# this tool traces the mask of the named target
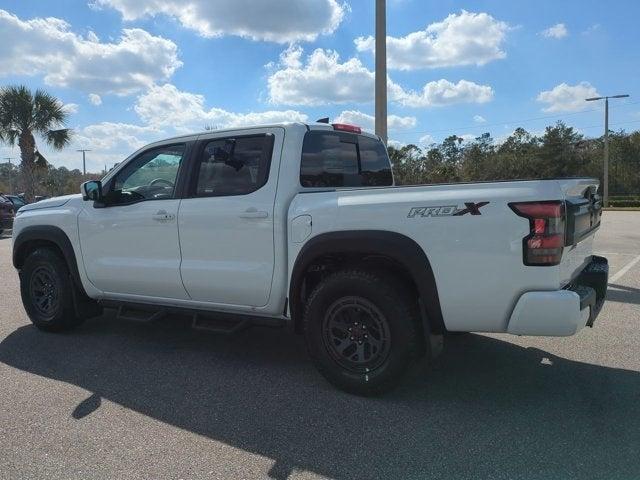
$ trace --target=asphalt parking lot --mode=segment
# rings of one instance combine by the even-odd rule
[[[30,325],[21,304],[16,274],[10,263],[11,239],[0,239],[0,478],[238,479],[245,478],[350,478],[634,479],[640,476],[640,212],[606,212],[595,250],[609,258],[612,277],[608,301],[594,327],[569,338],[531,338],[476,334],[451,338],[444,353],[431,365],[418,365],[398,390],[382,398],[362,399],[335,390],[322,379],[309,362],[301,338],[279,330],[253,329],[228,338],[201,334],[173,320],[154,324],[132,324],[105,317],[92,320],[70,334],[43,334]]]

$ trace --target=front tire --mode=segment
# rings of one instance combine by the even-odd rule
[[[417,302],[403,289],[402,284],[380,274],[357,269],[336,272],[323,280],[314,290],[308,300],[304,316],[306,341],[309,353],[317,368],[328,381],[342,390],[359,395],[374,395],[386,392],[397,386],[413,359],[419,355],[419,320]]]
[[[75,288],[71,280],[67,264],[57,253],[48,248],[39,248],[31,253],[25,261],[20,273],[20,279],[21,295],[24,307],[32,323],[41,330],[52,332],[58,332],[71,329],[81,324],[85,320],[76,314],[74,306],[72,289]]]

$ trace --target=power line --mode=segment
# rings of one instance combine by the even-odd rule
[[[582,144],[586,144],[600,139],[600,136],[595,138],[586,138],[573,142],[564,142],[560,141],[556,142],[544,142],[544,145],[550,146],[559,145],[570,145],[577,146]],[[603,126],[600,124],[596,125],[587,126],[579,127],[571,127],[575,130],[582,130],[594,128],[600,128]],[[628,124],[633,124],[640,123],[640,120],[634,120],[636,121],[619,122],[610,124],[610,126],[616,126]],[[542,141],[542,136],[536,135],[532,135],[532,137]],[[480,134],[475,137],[477,138],[481,137],[482,134]],[[439,142],[433,142],[431,143],[437,145]],[[418,147],[421,145],[412,144]],[[424,147],[428,147],[430,145],[424,145]],[[492,137],[493,141],[496,139]],[[499,145],[504,142],[496,144]],[[406,145],[412,145],[410,143]]]
[[[602,126],[600,123],[595,125],[585,126],[570,126],[576,130],[586,130],[596,128],[601,128]],[[633,120],[635,121],[618,122],[610,124],[611,128],[612,127],[623,125],[640,123],[640,120]],[[478,134],[469,134],[475,137],[479,137],[483,134],[489,132],[482,132]],[[586,141],[587,139],[579,141],[578,143]],[[539,135],[533,135],[539,137]],[[437,143],[436,141],[431,143]],[[530,133],[532,132],[527,132]],[[578,133],[580,132],[575,132]],[[456,134],[451,134],[454,135]]]
[[[502,121],[491,123],[470,125],[466,126],[424,131],[410,131],[394,132],[394,136],[400,135],[441,133],[444,132],[449,132],[453,130],[459,130],[483,128],[508,124],[519,124],[548,119],[559,119],[565,117],[578,115],[593,112],[599,112],[599,109],[586,109],[575,112],[571,112],[560,115],[549,115],[527,118],[519,120]],[[625,102],[616,106],[616,109],[640,103],[640,101],[636,101],[632,102]]]

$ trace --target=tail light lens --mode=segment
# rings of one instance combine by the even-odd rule
[[[530,224],[530,233],[523,240],[523,260],[525,265],[538,266],[549,266],[558,265],[561,261],[565,240],[565,207],[563,201],[550,201],[546,202],[533,202],[511,203],[510,207],[517,215],[528,219]]]

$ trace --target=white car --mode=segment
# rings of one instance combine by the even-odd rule
[[[137,151],[100,181],[83,183],[83,194],[49,199],[20,208],[13,229],[13,263],[20,273],[22,300],[32,322],[42,330],[59,331],[75,326],[105,307],[117,309],[118,316],[149,321],[174,312],[190,314],[195,328],[228,333],[252,324],[287,326],[305,335],[309,353],[322,374],[337,387],[360,394],[372,394],[391,389],[414,359],[431,354],[447,332],[505,332],[518,335],[568,336],[594,321],[604,301],[607,286],[608,260],[592,255],[593,235],[600,225],[601,207],[596,179],[569,179],[394,187],[389,157],[380,138],[349,125],[287,123],[241,129],[215,131],[157,142]]]

